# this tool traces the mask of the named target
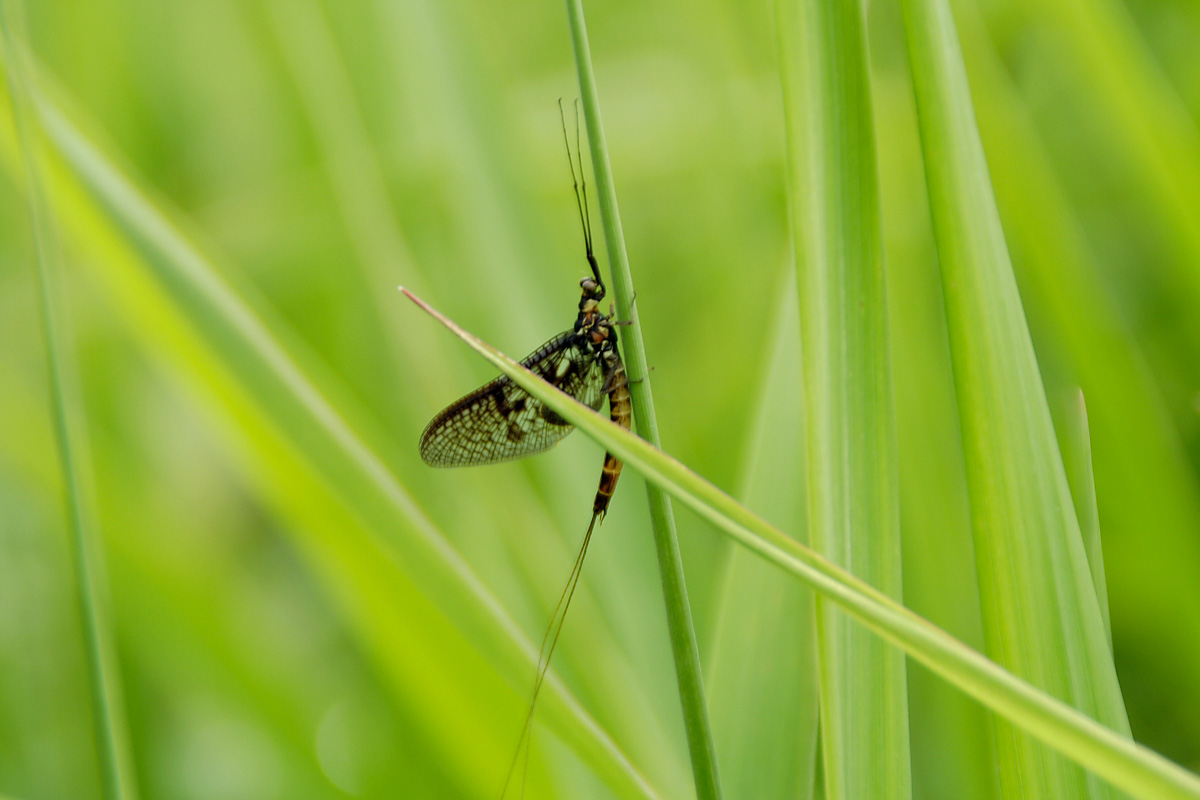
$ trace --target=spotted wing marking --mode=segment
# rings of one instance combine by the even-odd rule
[[[420,439],[420,454],[426,463],[439,467],[479,465],[521,458],[550,448],[574,429],[573,425],[514,383],[506,376],[501,376],[447,407],[430,422]],[[582,348],[577,333],[567,331],[550,340],[520,362],[542,378],[595,410],[599,409],[605,397],[605,369],[602,361]]]

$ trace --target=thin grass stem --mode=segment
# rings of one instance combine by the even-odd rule
[[[23,165],[25,190],[33,238],[36,285],[45,350],[54,435],[63,481],[70,555],[84,645],[95,742],[100,767],[102,792],[106,800],[135,800],[137,793],[134,778],[132,750],[127,734],[116,651],[110,624],[103,565],[95,520],[86,493],[90,470],[82,405],[75,382],[76,372],[70,346],[69,326],[61,303],[56,273],[61,263],[59,246],[45,204],[30,123],[22,52],[18,48],[13,30],[22,30],[20,11],[5,0],[0,0],[0,29],[19,158]]]
[[[612,277],[612,282],[619,319],[630,322],[621,331],[624,356],[630,380],[630,390],[637,433],[656,447],[661,446],[653,404],[643,338],[636,309],[634,288],[622,231],[612,171],[608,155],[581,0],[568,0],[567,9],[588,135]],[[703,685],[699,653],[688,598],[676,528],[668,494],[648,482],[646,489],[664,596],[670,637],[697,795],[702,800],[721,798],[716,755]]]

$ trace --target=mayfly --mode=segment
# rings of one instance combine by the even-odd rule
[[[626,372],[618,349],[616,322],[599,308],[606,292],[594,253],[577,120],[576,125],[576,162],[572,162],[570,145],[563,116],[563,134],[591,275],[579,281],[582,292],[574,327],[554,337],[526,357],[521,364],[562,391],[597,411],[608,397],[610,419],[628,430],[631,425],[631,405]],[[522,458],[551,448],[575,428],[572,424],[503,375],[449,405],[430,422],[420,438],[420,454],[425,462],[436,467],[480,465]],[[505,792],[531,723],[534,707],[580,576],[592,533],[607,511],[623,465],[614,455],[606,452],[589,527],[541,644],[533,694],[518,744],[505,779]]]

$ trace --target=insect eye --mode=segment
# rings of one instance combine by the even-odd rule
[[[579,282],[585,293],[599,297],[603,297],[603,290],[601,286],[597,281],[590,277],[586,277]]]

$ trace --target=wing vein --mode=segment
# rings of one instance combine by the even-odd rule
[[[503,375],[450,404],[429,423],[420,440],[420,455],[426,463],[438,467],[481,465],[517,459],[549,449],[572,431],[575,427]],[[601,360],[583,348],[581,337],[573,331],[566,331],[548,341],[524,359],[522,364],[551,384],[597,411],[603,403],[605,372]]]

